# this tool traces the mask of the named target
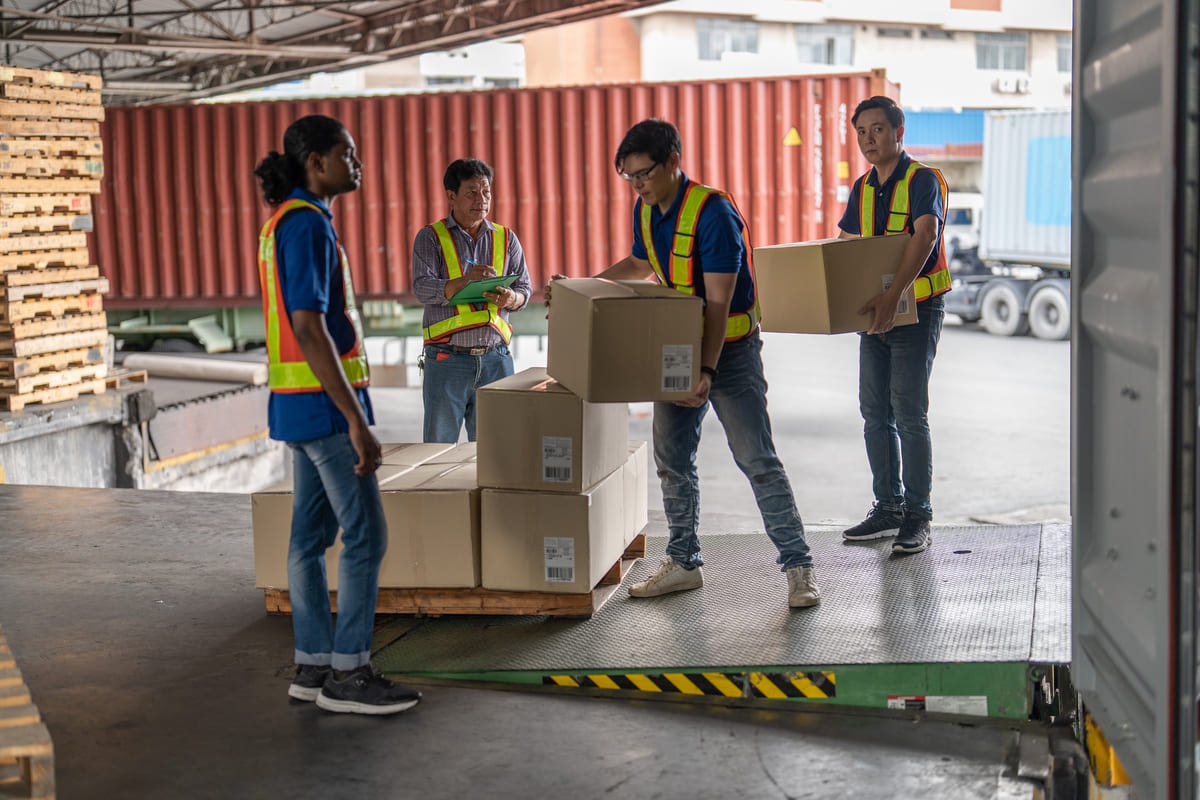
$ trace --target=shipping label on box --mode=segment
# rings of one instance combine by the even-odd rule
[[[628,434],[628,410],[624,404],[587,402],[547,375],[545,368],[535,367],[484,386],[477,391],[477,456],[480,487],[575,493],[584,491],[621,466],[625,459]]]
[[[895,278],[903,251],[911,237],[907,233],[887,236],[846,239],[830,239],[754,248],[755,273],[764,331],[794,333],[840,333],[866,331],[873,320],[857,312],[869,299],[883,293]],[[915,298],[910,286],[898,306],[896,326],[917,322]]]
[[[672,401],[684,398],[698,379],[704,303],[699,297],[646,281],[614,281],[597,278],[560,279],[554,282],[552,310],[549,315],[547,369],[549,375],[588,402],[623,402]]]

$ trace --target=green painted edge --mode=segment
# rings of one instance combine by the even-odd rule
[[[590,670],[583,668],[552,670],[463,672],[388,672],[393,676],[413,678],[420,677],[542,686],[544,678],[551,675],[605,675],[682,673],[796,673],[833,672],[836,680],[836,696],[831,698],[789,698],[781,701],[887,709],[889,697],[908,696],[983,696],[987,698],[988,718],[1028,719],[1032,706],[1033,684],[1029,676],[1030,665],[1026,662],[990,662],[986,663],[933,663],[854,665],[816,665],[794,666],[768,665],[726,667],[672,667]],[[655,694],[633,690],[613,690],[625,694],[643,696]],[[606,691],[592,688],[588,691]]]

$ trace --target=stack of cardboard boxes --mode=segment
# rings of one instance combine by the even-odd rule
[[[563,377],[536,367],[481,388],[477,394],[477,444],[403,444],[386,447],[379,479],[389,526],[389,547],[380,572],[380,588],[468,591],[485,606],[490,593],[589,594],[618,563],[646,525],[650,453],[646,442],[629,440],[627,402],[677,398],[687,395],[698,369],[702,301],[648,284],[579,279],[556,284],[549,338],[549,362],[559,365]],[[286,559],[292,501],[290,481],[252,496],[257,583],[268,591],[287,588]],[[340,542],[327,555],[327,575],[334,592]],[[453,613],[452,604],[443,604],[441,613]]]
[[[0,66],[0,410],[18,411],[27,404],[70,400],[86,392],[99,393],[105,391],[107,370],[104,348],[108,338],[101,297],[109,286],[89,257],[86,232],[92,230],[91,195],[99,192],[103,168],[100,123],[104,116],[98,76],[34,70]]]

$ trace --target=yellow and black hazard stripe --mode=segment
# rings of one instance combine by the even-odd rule
[[[782,699],[800,698],[811,699],[831,698],[836,696],[836,679],[833,671],[825,672],[796,672],[778,673],[746,672],[728,673],[713,672],[691,673],[643,673],[548,675],[543,677],[543,684],[564,687],[679,694],[702,696],[751,697]]]

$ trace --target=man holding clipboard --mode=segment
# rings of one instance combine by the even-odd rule
[[[413,240],[412,283],[415,296],[423,305],[423,360],[424,442],[456,443],[465,423],[468,441],[475,441],[475,389],[515,372],[508,345],[512,335],[508,316],[528,303],[531,287],[523,250],[514,231],[487,220],[492,198],[493,169],[480,159],[458,159],[449,165],[442,181],[450,204],[450,215],[421,229]]]

